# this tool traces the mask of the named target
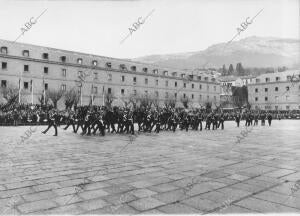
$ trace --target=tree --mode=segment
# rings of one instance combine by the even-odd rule
[[[208,101],[206,101],[204,105],[206,110],[206,111],[210,112],[212,108],[212,102]]]
[[[230,64],[228,71],[228,75],[233,75],[234,71],[234,69],[232,64]]]
[[[131,96],[130,94],[128,98],[129,104],[132,104],[132,106],[135,110],[137,108],[138,98],[138,96],[134,94],[131,94]]]
[[[144,95],[143,95],[138,98],[138,102],[139,102],[141,107],[147,108],[151,107],[154,101],[152,97],[147,94],[146,94]]]
[[[184,108],[188,108],[189,107],[190,99],[188,96],[184,97],[182,96],[180,100],[184,107]]]
[[[70,90],[65,92],[64,96],[65,98],[65,103],[66,109],[71,109],[73,105],[77,104],[80,98],[80,96],[76,90],[72,89]]]
[[[233,103],[236,107],[241,108],[246,104],[248,103],[248,91],[246,86],[239,87],[233,86],[232,87],[232,93],[233,91],[232,95]]]
[[[222,68],[222,73],[221,71],[222,76],[226,76],[228,73],[227,69],[226,68],[225,63]]]
[[[49,101],[49,97],[46,91],[45,94],[45,100],[44,99],[44,94],[42,93],[38,98],[39,103],[40,101],[41,106],[46,105],[47,105]],[[44,105],[44,100],[45,102],[45,103]]]
[[[115,98],[113,94],[114,93],[105,93],[104,98],[104,100],[105,106],[111,108],[111,106]]]
[[[237,63],[236,68],[236,74],[239,76],[244,76],[245,75],[245,71],[241,63]]]
[[[166,98],[164,101],[164,105],[167,106],[165,107],[169,109],[170,108],[175,108],[176,104],[176,98],[174,97],[168,97],[170,98]]]
[[[64,93],[62,90],[57,90],[53,89],[48,91],[47,90],[47,94],[48,96],[51,100],[53,104],[54,108],[57,108],[57,103],[62,97]]]
[[[6,101],[6,104],[0,109],[8,109],[8,110],[18,102],[19,90],[19,89],[13,86],[9,86],[5,87],[1,87],[0,89],[0,92],[2,96]]]

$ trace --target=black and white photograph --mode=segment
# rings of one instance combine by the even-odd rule
[[[0,0],[0,215],[165,215],[300,214],[300,0]]]

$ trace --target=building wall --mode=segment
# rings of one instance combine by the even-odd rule
[[[94,92],[95,97],[94,104],[101,105],[104,93],[110,88],[120,106],[122,103],[122,99],[126,100],[135,91],[139,94],[145,94],[145,90],[150,95],[154,95],[158,92],[160,102],[164,101],[167,91],[169,98],[174,96],[176,92],[178,101],[184,94],[190,98],[194,106],[204,103],[208,101],[218,104],[220,101],[220,85],[212,76],[202,73],[196,73],[170,68],[162,68],[154,65],[94,55],[56,49],[32,45],[28,44],[14,43],[0,39],[0,76],[1,83],[18,88],[19,79],[21,79],[22,86],[24,86],[24,82],[28,82],[29,86],[27,90],[22,89],[22,102],[30,103],[31,99],[30,84],[32,79],[34,98],[34,103],[38,103],[38,98],[42,93],[44,88],[43,84],[47,82],[49,90],[54,89],[61,89],[64,84],[67,90],[73,89],[78,90],[79,73],[84,73],[88,75],[82,84],[83,102],[84,105],[89,103],[92,90],[92,86],[97,88],[97,92]],[[24,72],[24,65],[29,65],[29,72]],[[29,56],[23,55],[24,50],[29,50]],[[48,53],[48,59],[43,59],[43,53]],[[61,56],[66,56],[66,62],[61,62]],[[122,70],[119,65],[125,65],[128,70]],[[2,68],[2,62],[7,63],[7,68]],[[48,67],[48,73],[44,73],[44,67]],[[7,49],[7,53],[1,51],[5,46]],[[108,62],[111,64],[111,68],[106,67]],[[143,72],[143,68],[148,68],[147,72]],[[66,70],[66,76],[63,76],[63,70]],[[121,94],[121,89],[124,89],[124,95]],[[83,60],[80,64],[78,61],[79,58]],[[188,79],[189,74],[194,77]],[[132,82],[136,76],[136,83]],[[145,79],[148,79],[148,84],[145,83]],[[136,71],[130,67],[135,66]],[[157,69],[157,74],[152,71]],[[125,81],[121,80],[124,75]],[[97,65],[92,64],[96,61]],[[168,86],[165,85],[168,80]],[[174,86],[177,81],[177,87]],[[186,88],[183,87],[186,82]]]
[[[252,84],[248,84],[248,99],[253,108],[261,109],[264,110],[268,109],[275,110],[300,110],[300,70],[290,70],[288,71],[265,74],[258,76]],[[294,76],[294,83],[289,79]],[[295,81],[298,80],[298,82]],[[289,90],[286,89],[289,88]]]

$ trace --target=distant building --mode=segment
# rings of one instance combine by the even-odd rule
[[[234,76],[222,76],[218,78],[219,83],[220,81],[221,91],[220,98],[220,102],[223,106],[224,107],[228,108],[232,108],[236,106],[234,102],[232,87],[238,87],[247,86],[255,80],[255,77],[253,76],[240,76],[242,77]],[[247,101],[246,97],[242,100]]]
[[[115,99],[112,105],[122,105],[132,95],[150,95],[156,98],[162,103],[169,98],[175,98],[179,103],[181,97],[190,99],[191,105],[196,106],[203,105],[207,102],[211,102],[213,106],[220,102],[220,85],[212,75],[199,72],[184,71],[172,68],[163,68],[156,65],[148,64],[126,60],[88,54],[33,45],[0,40],[0,77],[1,87],[8,88],[9,86],[18,88],[19,82],[22,90],[21,99],[21,103],[39,103],[38,98],[41,97],[43,90],[48,91],[53,89],[65,91],[72,89],[77,91],[81,96],[81,102],[84,106],[90,103],[92,94],[94,97],[93,103],[96,105],[103,105],[104,94],[112,94]],[[79,76],[86,73],[86,78],[80,81]],[[62,99],[59,104],[65,104]],[[81,82],[82,86],[76,85]]]
[[[300,110],[300,70],[286,70],[288,71],[280,72],[263,74],[256,77],[254,82],[248,84],[248,99],[252,109],[273,110]]]

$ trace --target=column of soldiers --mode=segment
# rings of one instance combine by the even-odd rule
[[[266,119],[270,127],[273,118],[270,112],[247,111],[243,113],[237,112],[225,113],[221,111],[212,111],[208,112],[202,109],[198,109],[188,110],[180,108],[169,108],[165,107],[161,108],[139,107],[134,109],[122,107],[114,107],[110,108],[103,106],[87,106],[77,107],[75,111],[71,110],[58,111],[52,107],[28,106],[23,105],[22,109],[18,108],[5,110],[0,110],[0,124],[8,122],[12,125],[20,125],[20,121],[26,124],[48,124],[48,128],[42,132],[47,133],[53,127],[55,132],[54,136],[57,136],[58,132],[57,127],[61,125],[65,125],[63,129],[67,130],[71,126],[72,132],[84,135],[94,135],[98,133],[103,136],[106,132],[115,133],[127,133],[134,134],[135,130],[134,126],[136,123],[138,132],[144,132],[151,133],[152,131],[158,133],[162,130],[175,132],[178,129],[187,131],[190,130],[211,130],[224,129],[224,124],[225,120],[230,120],[234,119],[239,127],[241,119],[245,120],[245,126],[253,125],[257,127],[259,119],[264,127]]]

